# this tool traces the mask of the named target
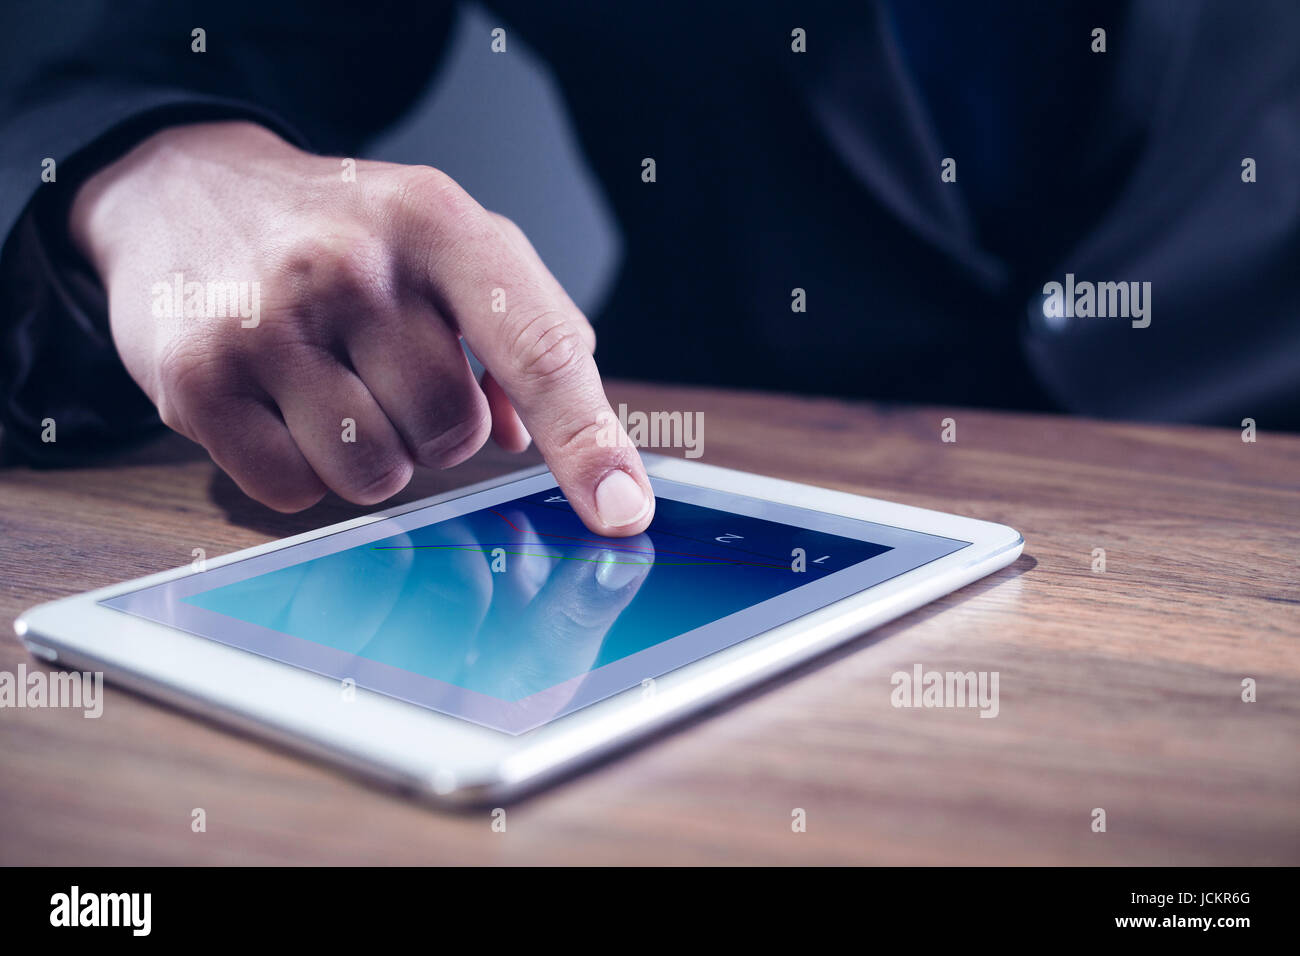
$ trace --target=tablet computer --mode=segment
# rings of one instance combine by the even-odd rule
[[[602,538],[586,530],[544,466],[212,560],[39,606],[16,621],[17,632],[34,655],[61,667],[102,672],[106,679],[294,746],[438,801],[472,803],[500,800],[720,700],[1012,562],[1024,547],[1020,534],[1006,526],[705,465],[694,461],[644,455],[658,503],[651,527],[633,538]]]

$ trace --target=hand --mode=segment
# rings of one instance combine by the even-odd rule
[[[522,451],[533,437],[568,500],[591,531],[608,536],[635,535],[649,526],[654,497],[637,451],[619,434],[593,358],[595,334],[516,225],[480,206],[451,179],[435,169],[357,160],[351,181],[343,161],[304,153],[254,123],[224,122],[176,127],[156,134],[81,185],[70,212],[72,239],[97,271],[108,293],[112,335],[125,366],[169,426],[201,444],[247,494],[278,510],[296,511],[318,502],[328,488],[356,504],[377,504],[406,486],[415,464],[447,468],[470,457],[491,436],[507,450]],[[461,336],[488,369],[480,389],[460,344]],[[218,314],[185,317],[194,308]]]

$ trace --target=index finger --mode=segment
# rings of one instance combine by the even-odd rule
[[[653,518],[654,496],[641,459],[608,403],[591,349],[588,323],[537,256],[448,177],[435,173],[409,196],[424,212],[419,242],[406,235],[398,247],[416,253],[412,269],[444,316],[454,323],[475,353],[510,398],[569,502],[588,528],[600,535],[625,536],[642,532]]]

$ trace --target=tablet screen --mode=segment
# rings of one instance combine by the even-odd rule
[[[510,734],[519,734],[639,684],[652,689],[654,678],[964,547],[964,542],[655,478],[657,512],[649,530],[633,538],[602,538],[586,529],[547,473],[457,499],[416,509],[102,601],[107,606]]]

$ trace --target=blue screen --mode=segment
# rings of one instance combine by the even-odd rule
[[[502,701],[517,702],[890,550],[888,546],[660,497],[651,529],[635,538],[602,538],[587,530],[558,490],[553,488],[186,596],[183,602],[264,629],[314,642],[363,659]]]

